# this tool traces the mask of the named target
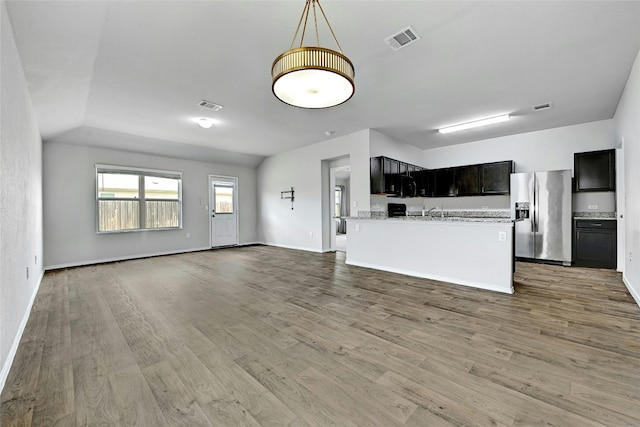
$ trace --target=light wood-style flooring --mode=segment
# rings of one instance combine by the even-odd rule
[[[344,265],[344,253],[320,254],[261,246],[253,246],[152,258],[55,271],[46,273],[1,398],[0,426],[38,426],[260,426],[487,426],[546,425],[569,426],[640,426],[640,311],[615,271],[518,263],[514,296]]]

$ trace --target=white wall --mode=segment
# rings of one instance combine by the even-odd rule
[[[429,168],[437,168],[507,160],[515,160],[515,172],[526,172],[565,169],[573,169],[573,153],[615,148],[614,127],[613,119],[520,134],[437,148],[424,151],[424,165]],[[581,193],[573,195],[573,211],[586,211],[589,204],[597,204],[600,212],[615,212],[615,193],[611,192],[601,193]],[[448,204],[447,198],[436,201]],[[503,208],[509,208],[508,204]]]
[[[327,215],[323,215],[323,209],[330,213],[331,205],[323,206],[322,200],[330,200],[322,194],[329,191],[328,170],[329,164],[328,160],[348,156],[351,169],[350,189],[352,216],[359,210],[369,210],[369,138],[369,129],[272,156],[264,160],[258,169],[258,186],[260,213],[259,219],[262,239],[266,244],[314,251],[328,250],[327,242],[323,240],[323,232],[329,224]],[[294,210],[292,210],[290,200],[280,200],[280,193],[289,189],[294,186],[295,194]]]
[[[625,209],[625,232],[624,236],[625,242],[624,267],[623,280],[640,306],[640,170],[638,166],[640,162],[640,52],[636,59],[614,117],[615,141],[620,142],[624,139],[623,147],[624,153],[624,185],[626,198]]]
[[[99,261],[132,258],[155,254],[187,251],[208,248],[210,212],[204,209],[209,202],[208,193],[208,174],[238,176],[240,244],[253,243],[258,240],[257,223],[257,195],[256,170],[252,168],[154,156],[57,142],[44,142],[44,209],[46,213],[44,221],[44,257],[47,268],[85,264]],[[179,171],[183,172],[183,229],[104,234],[96,234],[95,163]]]
[[[43,273],[42,254],[42,145],[20,58],[16,46],[5,3],[0,2],[0,39],[1,43],[0,90],[0,253],[0,391],[4,384],[27,319]]]
[[[375,130],[370,130],[370,157],[386,156],[387,157],[414,165],[423,166],[423,161],[424,155],[422,150],[414,146],[392,138]]]

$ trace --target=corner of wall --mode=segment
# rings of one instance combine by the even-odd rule
[[[29,300],[29,302],[12,343],[7,356],[3,362],[0,374],[0,394],[3,390],[7,379],[21,340],[24,331],[29,319],[34,302],[44,277],[44,270],[42,270],[37,283]]]

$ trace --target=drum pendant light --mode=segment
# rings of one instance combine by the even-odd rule
[[[311,109],[317,109],[335,106],[343,103],[352,97],[355,91],[354,79],[355,71],[352,63],[342,52],[339,44],[322,8],[319,0],[307,0],[290,48],[275,59],[272,65],[272,90],[275,96],[283,102],[293,106]],[[316,6],[320,11],[337,46],[338,51],[320,47],[319,43]],[[303,46],[310,11],[313,10],[313,23],[315,30],[317,46]],[[301,26],[302,30],[299,46],[294,48]]]

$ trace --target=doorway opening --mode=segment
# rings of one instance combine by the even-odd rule
[[[210,223],[210,246],[213,248],[229,246],[234,246],[238,244],[239,227],[238,202],[238,181],[237,177],[233,177],[209,175],[209,205],[211,214]]]
[[[348,166],[340,167],[335,169],[335,202],[334,209],[336,226],[335,241],[335,251],[346,252],[347,234],[347,228],[346,219],[350,214],[350,167]]]

